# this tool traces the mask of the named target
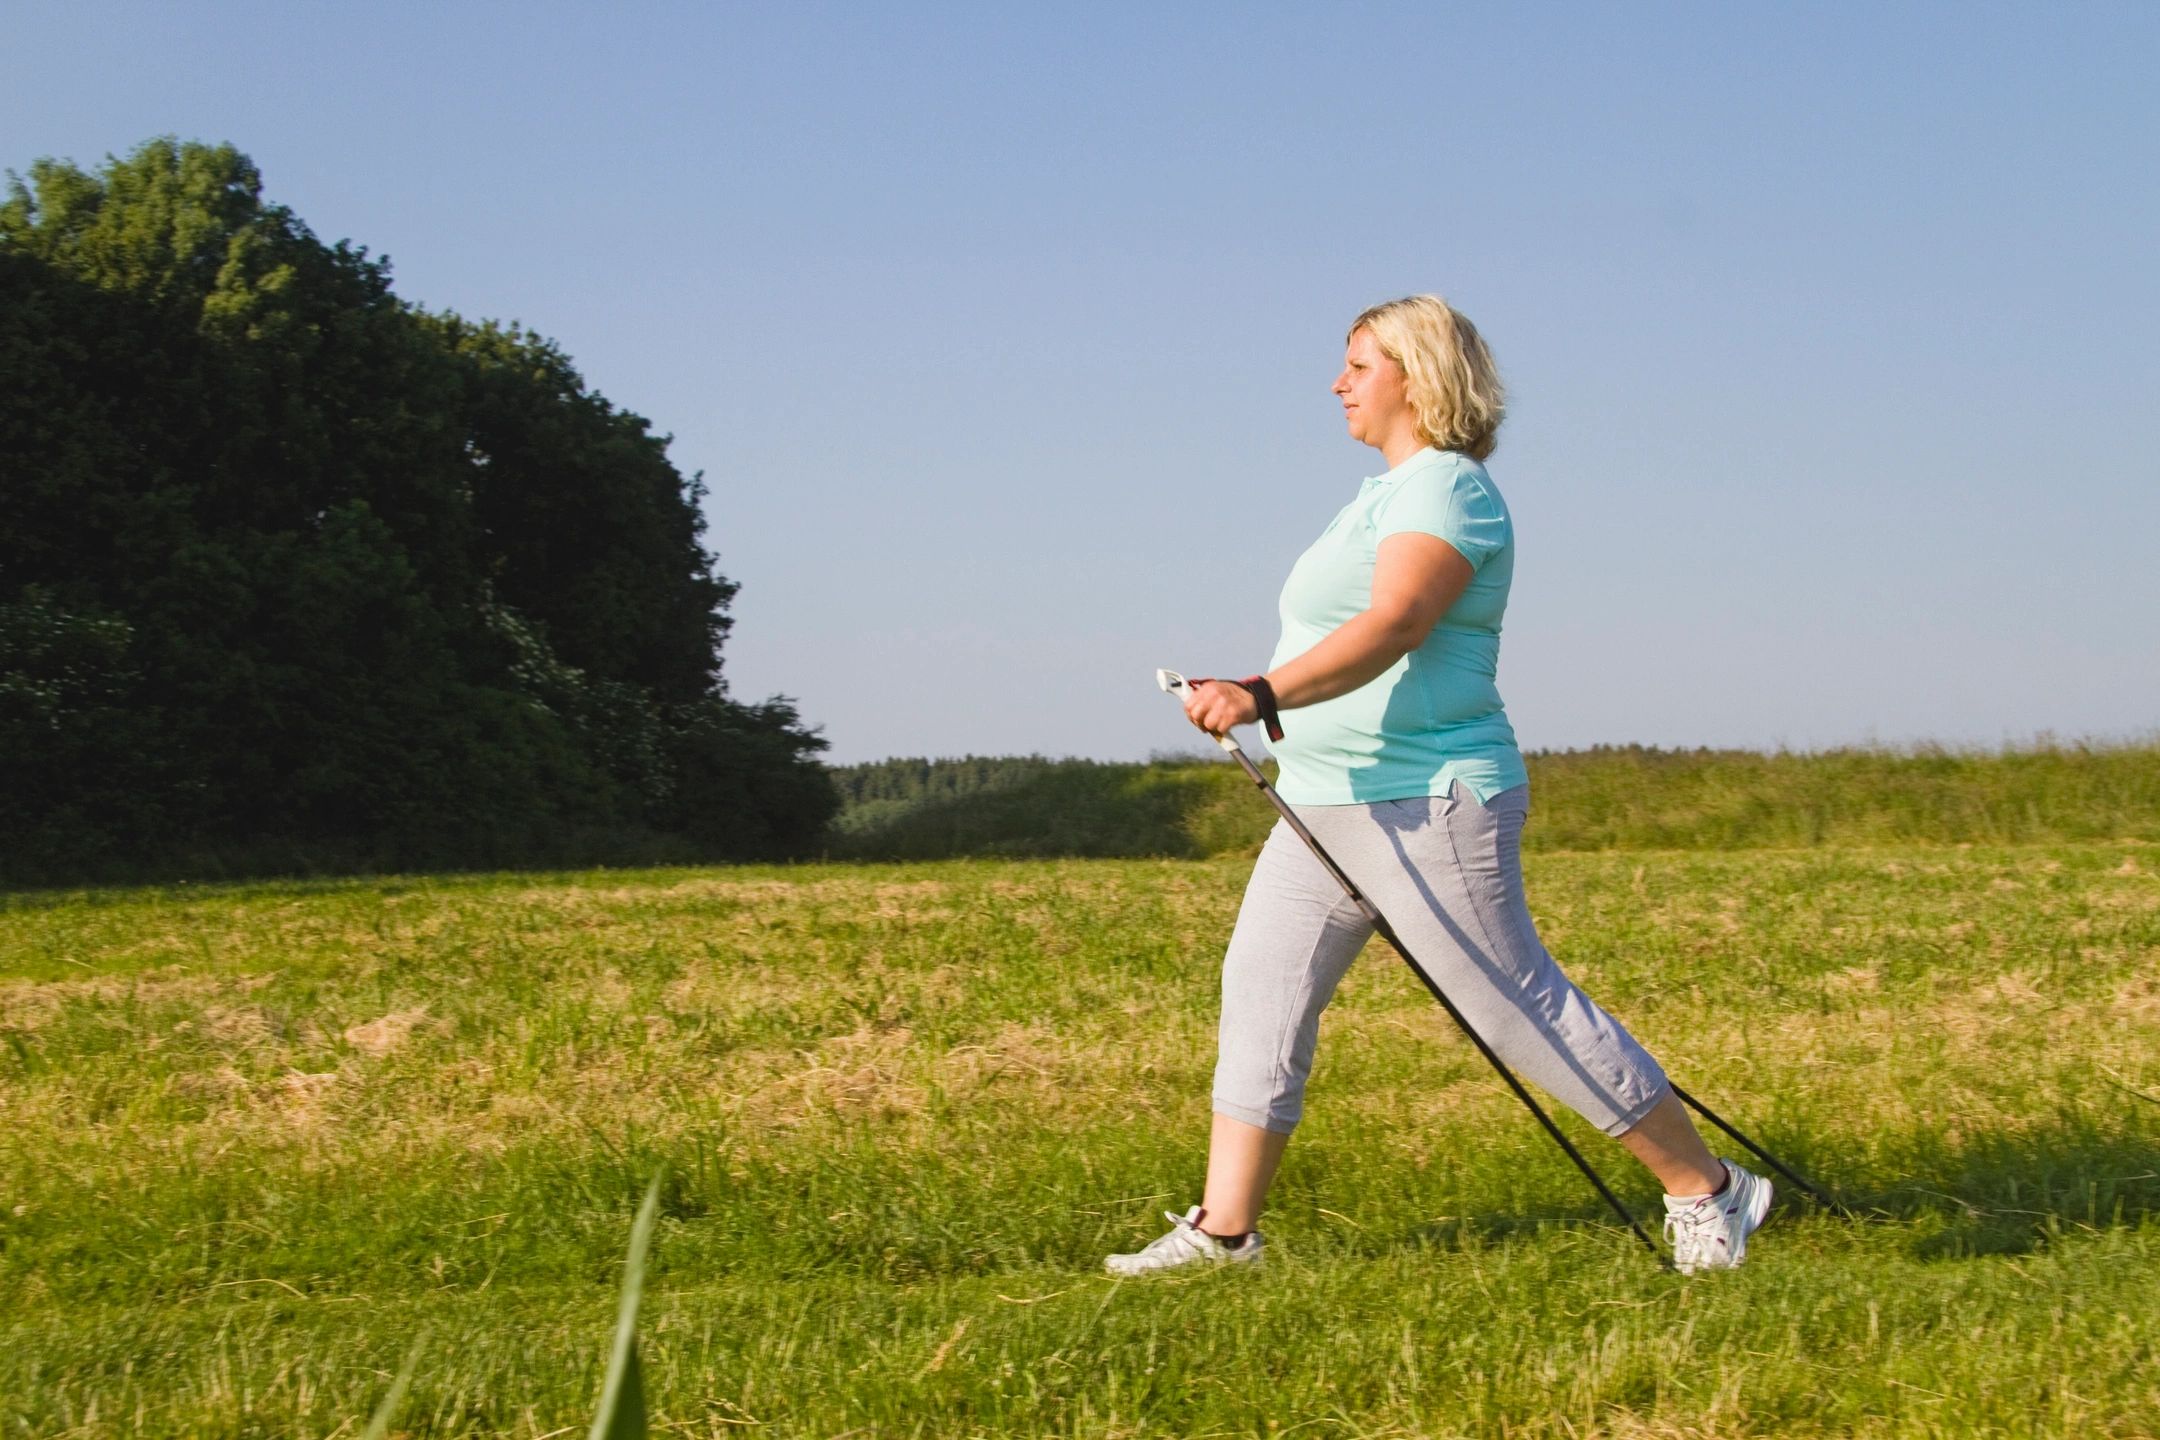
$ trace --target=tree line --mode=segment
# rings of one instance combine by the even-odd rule
[[[0,875],[39,882],[172,864],[442,866],[787,856],[808,850],[839,804],[816,755],[826,747],[784,696],[747,704],[729,696],[720,663],[734,591],[703,548],[702,476],[683,477],[649,422],[590,389],[560,347],[523,328],[428,311],[394,294],[388,262],[349,242],[323,243],[290,209],[265,200],[257,167],[234,148],[157,139],[93,172],[50,159],[11,179],[0,213]]]

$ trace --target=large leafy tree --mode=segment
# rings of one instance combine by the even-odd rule
[[[708,694],[720,683],[719,657],[735,585],[714,576],[699,542],[703,529],[701,477],[685,485],[645,418],[620,410],[589,389],[561,350],[539,336],[447,315],[430,326],[459,362],[475,517],[486,534],[495,594],[545,630],[557,654],[597,677],[636,685],[665,700],[686,702]]]
[[[703,854],[783,854],[817,834],[831,811],[810,735],[784,699],[746,708],[726,697],[718,663],[732,589],[701,550],[700,482],[683,480],[646,422],[589,391],[559,349],[525,332],[424,314],[393,295],[387,264],[348,244],[323,244],[289,209],[264,201],[256,168],[233,148],[155,141],[94,174],[47,160],[13,183],[0,215],[0,864],[28,875],[157,862],[203,847],[257,863],[300,851],[383,864],[595,858],[600,836],[667,838]]]

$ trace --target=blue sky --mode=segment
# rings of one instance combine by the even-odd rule
[[[898,754],[1045,753],[1133,759],[1195,738],[1149,680],[1154,666],[1242,675],[1267,661],[1288,566],[1381,460],[1346,437],[1329,386],[1349,317],[1379,298],[1443,292],[1486,331],[1514,395],[1492,471],[1516,515],[1519,560],[1499,679],[1523,743],[1785,746],[2152,735],[2160,720],[2160,8],[2149,4],[1305,6],[113,5],[10,3],[0,167],[56,155],[90,166],[157,133],[236,144],[315,231],[391,255],[399,293],[434,308],[520,321],[561,341],[596,388],[673,435],[676,463],[707,476],[710,545],[741,588],[725,670],[738,697],[794,696],[841,763]]]

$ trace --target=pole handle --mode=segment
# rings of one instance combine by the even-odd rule
[[[1156,677],[1159,688],[1177,698],[1181,704],[1192,688],[1190,682],[1178,672],[1165,668],[1157,668]],[[1221,748],[1233,754],[1242,754],[1240,746],[1228,731],[1220,736],[1212,737]]]

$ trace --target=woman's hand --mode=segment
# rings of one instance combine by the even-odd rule
[[[1260,717],[1257,699],[1241,685],[1223,679],[1190,685],[1185,701],[1185,710],[1190,722],[1218,739],[1236,725],[1252,723]]]

